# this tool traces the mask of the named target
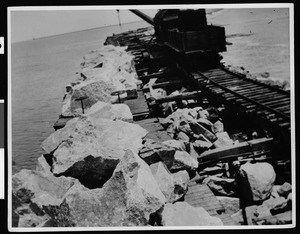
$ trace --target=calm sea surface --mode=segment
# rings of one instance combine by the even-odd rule
[[[121,32],[120,26],[112,26],[78,32],[35,40],[12,44],[12,140],[13,174],[22,169],[35,169],[37,159],[43,152],[40,146],[43,140],[47,138],[54,130],[52,126],[60,114],[62,98],[65,92],[65,86],[75,78],[75,73],[80,70],[80,63],[83,55],[102,46],[107,36]],[[214,17],[208,22],[225,26],[226,34],[230,36],[227,40],[233,44],[227,47],[227,52],[223,53],[225,64],[231,64],[237,66],[243,66],[253,74],[259,74],[265,72],[270,73],[270,77],[283,80],[289,80],[289,35],[288,12],[285,8],[280,10],[274,9],[245,9],[241,10],[225,10]],[[143,21],[122,25],[122,31],[150,26]]]
[[[102,46],[107,36],[111,36],[114,33],[121,33],[121,28],[118,26],[112,26],[61,35],[46,38],[16,43],[12,44],[12,76],[11,80],[12,86],[12,158],[14,162],[12,168],[13,174],[23,169],[34,169],[36,165],[37,159],[43,152],[40,146],[43,140],[47,138],[54,130],[52,126],[57,119],[61,112],[61,104],[62,98],[65,92],[65,86],[75,78],[75,73],[80,70],[80,65],[83,55]],[[122,24],[122,31],[125,31],[149,26],[149,24],[142,22],[134,22],[136,23]]]

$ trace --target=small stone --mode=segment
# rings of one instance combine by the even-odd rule
[[[188,135],[183,132],[179,132],[177,136],[177,139],[183,141],[189,142],[190,140]]]
[[[227,132],[218,132],[216,133],[217,139],[214,143],[213,143],[216,148],[220,148],[232,145],[234,144],[233,140],[231,140]]]
[[[224,207],[225,209],[225,213],[231,215],[239,211],[240,209],[240,199],[236,197],[218,196],[216,197]]]
[[[186,193],[188,188],[188,184],[190,179],[188,172],[184,170],[177,172],[172,174],[173,179],[174,183],[174,190],[169,201],[172,203],[178,200],[183,197]]]
[[[253,164],[248,162],[240,167],[238,178],[239,176],[240,191],[245,199],[252,201],[262,201],[267,199],[271,194],[274,183],[276,176],[275,172],[272,165],[268,163],[255,163]]]
[[[217,121],[213,124],[212,129],[213,133],[216,133],[214,134],[224,132],[224,126],[222,122],[218,120],[219,121]]]
[[[190,122],[189,124],[191,129],[193,132],[194,133],[198,135],[203,134],[210,142],[214,142],[217,138],[214,134],[201,125],[196,122]]]
[[[206,110],[201,110],[199,111],[198,112],[198,117],[201,118],[206,118],[207,119],[209,115],[209,112]]]
[[[288,194],[291,193],[292,189],[292,187],[290,183],[286,182],[284,184],[280,186],[280,187],[277,191],[277,192],[280,196],[287,197]]]
[[[195,149],[201,152],[202,152],[208,149],[213,145],[212,143],[208,141],[196,140],[196,141],[192,143]]]
[[[264,201],[262,205],[268,207],[268,208],[271,212],[273,214],[278,213],[282,210],[287,206],[287,202],[285,198],[283,197],[279,197],[277,198],[271,198],[265,201]]]
[[[182,141],[172,140],[169,140],[162,142],[162,144],[169,146],[177,150],[186,151],[186,149],[185,145]]]

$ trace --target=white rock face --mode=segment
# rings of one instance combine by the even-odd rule
[[[177,202],[174,204],[169,203],[165,205],[163,210],[161,213],[161,225],[166,226],[219,226],[223,225],[222,221],[219,218],[210,216],[204,208],[200,207],[193,207],[188,204],[189,203],[183,202]]]
[[[168,203],[172,203],[178,200],[183,196],[184,196],[187,191],[190,178],[187,171],[185,171],[185,170],[174,173],[171,174],[167,168],[162,162],[157,162],[159,163],[151,164],[150,167],[153,175],[155,179],[158,184],[160,189],[165,196],[166,198],[166,202]]]
[[[116,119],[125,121],[129,122],[133,120],[133,117],[131,112],[129,108],[126,104],[111,104],[99,101],[100,102],[95,103],[87,112],[85,116],[93,117],[94,118],[103,118],[107,119],[116,120]]]
[[[63,202],[64,196],[67,192],[73,185],[77,183],[75,179],[62,176],[58,178],[48,173],[44,173],[39,171],[26,170],[24,169],[19,172],[13,175],[12,180],[12,189],[13,197],[12,195],[13,204],[18,204],[14,212],[19,216],[18,227],[27,227],[44,226],[47,222],[51,220],[51,216],[45,211],[45,207],[58,206]]]
[[[155,179],[160,189],[164,195],[166,199],[166,201],[170,201],[172,194],[174,190],[174,182],[173,178],[171,174],[166,167],[162,162],[158,162],[150,165],[150,168]]]
[[[149,167],[139,156],[128,150],[115,169],[111,178],[106,182],[102,188],[89,189],[85,187],[75,179],[62,176],[58,178],[52,175],[40,172],[27,170],[23,170],[13,176],[13,199],[18,205],[14,212],[19,215],[18,227],[48,226],[67,227],[73,226],[82,227],[129,226],[144,226],[148,224],[151,214],[162,208],[166,200],[153,176]]]
[[[63,175],[77,178],[89,188],[99,187],[110,177],[117,164],[124,155],[125,151],[128,149],[136,153],[142,145],[142,139],[148,132],[138,125],[117,120],[101,119],[89,117],[81,117],[70,120],[65,127],[53,133],[42,143],[42,148],[48,153],[54,151],[53,158],[52,172],[56,175]]]
[[[137,76],[134,65],[134,56],[125,51],[126,47],[105,46],[97,50],[93,51],[84,56],[84,60],[81,64],[82,66],[81,77],[71,83],[71,85],[67,86],[67,91],[63,98],[62,107],[62,116],[78,116],[83,113],[82,106],[87,110],[97,102],[100,101],[110,103],[114,103],[118,102],[118,96],[111,96],[111,93],[117,91],[125,91],[120,96],[123,101],[127,96],[127,91],[133,91],[137,89],[137,85],[141,82],[137,80]],[[83,98],[81,105],[80,98]]]
[[[112,83],[106,81],[100,80],[88,80],[90,81],[85,81],[71,88],[71,90],[65,94],[62,103],[62,116],[78,116],[84,113],[83,112],[81,102],[82,101],[78,99],[84,98],[82,100],[84,110],[88,109],[98,101],[107,102],[111,103],[111,94],[115,89]]]
[[[271,194],[274,183],[276,176],[275,172],[272,166],[268,163],[255,163],[253,164],[249,163],[241,165],[239,174],[240,174],[242,192],[244,197],[249,200],[254,201],[259,201],[267,199]]]
[[[81,227],[92,226],[102,227],[111,226],[144,226],[148,224],[150,214],[155,212],[161,208],[165,202],[165,198],[155,180],[148,165],[134,153],[127,151],[116,168],[112,176],[105,184],[102,188],[98,189],[88,190],[82,186],[78,185],[70,190],[66,196],[66,202],[70,208],[70,214],[77,226]]]

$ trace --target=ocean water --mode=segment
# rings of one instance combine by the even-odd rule
[[[288,8],[264,8],[248,9],[250,8],[241,9],[235,8],[237,9],[226,9],[210,16],[208,16],[208,23],[225,27],[225,31],[227,37],[226,41],[231,43],[231,45],[227,45],[227,51],[222,54],[224,64],[229,65],[243,67],[256,77],[261,78],[261,75],[267,72],[269,75],[268,79],[281,82],[290,82],[290,47],[289,43],[290,37],[289,26],[290,28],[289,15],[290,13]],[[288,84],[286,88],[290,88]]]
[[[52,126],[60,114],[62,98],[65,92],[65,86],[74,79],[76,73],[80,68],[80,63],[83,55],[102,46],[107,36],[124,31],[150,26],[142,21],[122,25],[122,29],[118,26],[113,26],[83,31],[12,44],[12,101],[12,157],[13,161],[12,172],[16,173],[22,169],[34,169],[38,158],[43,152],[40,146],[43,140],[47,138],[54,130]],[[289,66],[289,30],[288,9],[228,9],[223,11],[219,11],[214,15],[209,15],[208,22],[225,27],[228,42],[232,43],[223,54],[223,62],[228,65],[242,66],[258,77],[261,73],[268,72],[271,78],[284,81],[290,79]]]
[[[123,24],[121,29],[118,25],[88,30],[50,37],[28,41],[13,43],[11,49],[12,54],[11,59],[11,91],[12,97],[11,101],[12,107],[12,155],[13,163],[12,170],[13,174],[23,169],[35,169],[38,156],[44,153],[40,146],[43,140],[47,138],[54,130],[52,126],[57,119],[61,112],[61,103],[65,90],[65,86],[75,78],[75,73],[80,70],[80,65],[83,55],[102,46],[107,36],[111,36],[112,34],[149,26],[146,22],[141,21],[127,24]]]

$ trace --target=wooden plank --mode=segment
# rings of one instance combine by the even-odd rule
[[[164,97],[165,98],[161,98],[154,100],[158,103],[163,103],[167,102],[183,100],[190,99],[195,99],[200,97],[201,93],[201,91],[195,91],[191,92],[188,92],[177,95]]]
[[[154,73],[146,75],[139,76],[138,78],[141,80],[149,79],[154,78],[158,78],[172,74],[172,72],[156,72],[158,73]]]
[[[153,84],[152,87],[153,89],[160,88],[166,88],[167,86],[174,85],[184,84],[185,82],[182,80],[172,80],[170,81],[169,81],[158,83]],[[150,91],[149,87],[147,88],[143,88],[143,92],[146,93],[144,92],[148,92]]]
[[[197,207],[202,207],[212,216],[217,217],[221,219],[224,225],[236,225],[229,215],[225,213],[225,209],[221,203],[220,203],[207,185],[203,184],[198,184],[194,181],[191,181],[189,185],[189,189],[187,193],[184,198],[184,200],[192,206]],[[198,199],[199,195],[201,198],[201,194],[209,194],[209,196],[206,195],[206,197]],[[191,193],[192,189],[194,192],[198,190],[199,194],[196,197],[194,193]]]
[[[124,103],[128,105],[130,109],[132,114],[134,115],[135,114],[143,113],[148,111],[149,113],[149,109],[145,98],[142,91],[137,91],[138,95],[139,96],[135,99],[125,100]]]
[[[240,155],[248,152],[252,152],[271,149],[273,141],[273,138],[259,138],[261,139],[256,139],[246,142],[239,143],[231,146],[228,146],[211,150],[206,151],[200,155],[198,156],[198,160],[201,165],[201,162],[214,161],[222,160],[222,158],[226,158],[226,160],[233,159],[240,156]]]

